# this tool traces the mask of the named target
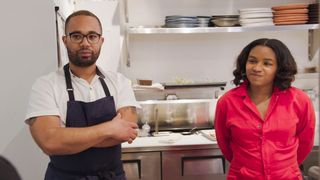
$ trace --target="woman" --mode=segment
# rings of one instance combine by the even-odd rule
[[[315,123],[315,113],[311,102],[309,98],[303,91],[291,86],[291,84],[297,71],[296,63],[288,48],[281,41],[274,39],[257,39],[245,47],[237,58],[236,69],[233,71],[234,77],[233,83],[237,86],[226,93],[219,99],[216,110],[215,119],[215,127],[218,143],[225,158],[231,163],[227,179],[230,180],[270,180],[303,180],[299,167],[313,147],[313,143]]]

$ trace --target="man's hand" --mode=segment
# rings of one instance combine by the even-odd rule
[[[78,153],[91,147],[108,147],[112,146],[128,141],[130,144],[137,136],[137,132],[136,130],[138,127],[136,123],[136,119],[137,115],[134,107],[124,107],[119,110],[118,115],[111,120],[100,124],[88,127],[75,128],[71,127],[61,127],[60,118],[57,116],[42,116],[34,118],[30,126],[30,130],[32,135],[36,142],[39,146],[46,154],[50,155],[54,155],[73,154]]]
[[[112,138],[119,141],[124,142],[128,141],[128,143],[132,143],[132,142],[137,136],[137,130],[138,126],[136,123],[126,120],[122,119],[122,115],[119,113],[118,112],[117,116],[112,119],[112,121],[107,122],[108,128],[111,132],[110,133]]]
[[[122,118],[123,119],[128,121],[135,122],[136,124],[137,120],[137,114],[136,107],[130,106],[125,106],[127,107],[123,107],[118,110],[118,113],[120,113]]]
[[[136,124],[137,120],[137,116],[136,107],[131,106],[127,106],[119,109],[117,113],[119,114],[112,120],[121,119],[123,121],[131,122],[135,124]],[[116,130],[119,132],[113,132],[109,134],[108,138],[105,139],[101,142],[95,145],[94,147],[108,147],[112,146],[128,141],[128,143],[133,143],[131,142],[135,139],[123,140],[121,137],[119,140],[119,137],[114,138],[113,136],[116,134],[116,136],[120,136],[125,133],[121,131],[125,131],[126,133],[126,130]],[[120,124],[116,122],[110,123],[110,120],[109,122],[105,122],[112,125],[115,125]],[[123,123],[127,124],[128,123],[122,122]],[[105,130],[103,131],[107,131],[109,130]],[[113,131],[114,129],[110,130]],[[119,123],[121,124],[121,122]],[[136,127],[135,125],[134,127]],[[118,133],[119,135],[117,135]]]

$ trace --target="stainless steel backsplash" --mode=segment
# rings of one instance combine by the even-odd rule
[[[213,122],[216,103],[218,99],[180,99],[178,100],[152,100],[140,101],[141,109],[138,110],[138,123],[141,127],[144,123],[148,122],[151,127],[151,131],[155,130],[157,124],[160,131],[167,130],[188,130],[196,127],[200,129],[211,128],[213,127]]]

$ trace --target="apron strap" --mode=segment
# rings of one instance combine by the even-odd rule
[[[64,67],[65,78],[66,82],[67,91],[69,96],[69,100],[71,101],[73,101],[75,100],[74,95],[73,89],[71,81],[71,76],[69,70],[69,64],[66,64]],[[106,96],[111,96],[110,93],[110,92],[104,80],[105,76],[102,74],[98,68],[96,68],[97,75],[99,76],[99,79],[102,85]]]
[[[65,78],[66,82],[67,91],[69,96],[69,100],[72,101],[74,101],[75,100],[74,95],[73,89],[71,81],[71,76],[69,70],[69,64],[66,64],[64,67]]]
[[[99,77],[99,79],[103,87],[105,93],[107,97],[110,96],[110,93],[108,88],[104,80],[105,77],[97,67],[96,70],[97,74]]]
[[[110,93],[108,88],[103,78],[100,76],[99,79],[103,87],[105,93],[107,97],[110,96]]]

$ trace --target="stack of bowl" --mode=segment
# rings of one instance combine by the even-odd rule
[[[239,25],[239,15],[220,15],[216,16],[212,16],[211,21],[214,26],[223,27],[231,27]]]
[[[273,22],[272,16],[273,18],[273,16],[271,8],[247,8],[245,9],[241,9],[239,10],[240,16],[240,22],[241,26],[247,27],[258,26],[267,26],[274,25]]]
[[[308,22],[308,4],[289,4],[285,5],[277,6],[272,7],[273,12],[274,16],[273,20],[276,25],[285,25],[300,24],[304,24]]]

